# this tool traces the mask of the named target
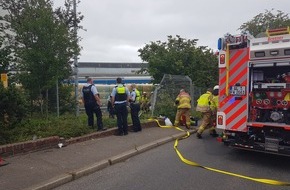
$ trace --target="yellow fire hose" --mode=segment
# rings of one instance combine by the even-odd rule
[[[257,182],[270,185],[281,186],[290,186],[290,184],[289,182],[285,182],[269,179],[264,179],[251,177],[234,173],[209,167],[203,166],[195,162],[189,160],[183,157],[183,156],[178,149],[178,144],[179,140],[185,139],[189,137],[190,135],[190,134],[187,130],[185,136],[176,139],[174,144],[174,148],[181,161],[189,165],[201,168],[211,171],[221,173],[223,174],[241,178]],[[162,126],[157,119],[150,119],[148,120],[153,120],[157,122],[158,126],[162,128],[174,128],[181,131],[185,131],[185,130],[182,129],[178,127],[172,126]]]

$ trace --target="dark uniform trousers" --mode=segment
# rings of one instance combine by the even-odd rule
[[[90,103],[85,103],[85,107],[86,113],[88,117],[88,126],[89,126],[93,127],[94,125],[94,113],[96,114],[97,120],[97,124],[98,130],[104,129],[103,128],[102,117],[102,113],[100,107],[101,106],[99,106],[94,102],[88,102]]]
[[[119,134],[123,135],[124,134],[128,134],[128,126],[127,119],[128,115],[127,104],[125,101],[125,103],[115,104],[115,108],[117,119],[118,130]]]
[[[131,112],[131,116],[133,124],[133,130],[135,131],[139,131],[143,130],[141,128],[140,120],[139,117],[140,105],[139,103],[132,103],[130,104]]]

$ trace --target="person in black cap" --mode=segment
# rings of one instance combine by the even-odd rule
[[[130,93],[127,87],[126,88],[124,84],[122,84],[122,79],[118,77],[116,80],[117,84],[113,89],[111,94],[112,98],[112,103],[116,112],[117,119],[118,133],[115,135],[120,136],[127,135],[128,133],[128,125],[127,121],[128,113],[127,107],[129,100]]]
[[[97,120],[97,131],[105,130],[107,129],[103,127],[102,117],[102,113],[100,108],[101,104],[101,100],[100,99],[99,94],[96,87],[94,86],[92,78],[87,78],[87,84],[84,85],[82,89],[82,101],[84,105],[86,113],[88,117],[88,126],[94,128],[94,113],[96,114]]]

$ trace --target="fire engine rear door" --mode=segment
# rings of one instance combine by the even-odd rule
[[[248,66],[249,56],[249,48],[236,49],[232,49],[228,46],[229,49],[225,52],[226,60],[224,65],[219,64],[219,84],[220,88],[219,93],[219,108],[217,116],[217,128],[236,131],[246,131],[247,116],[248,92],[248,77],[249,70]]]

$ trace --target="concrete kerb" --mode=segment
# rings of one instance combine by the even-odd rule
[[[69,182],[73,181],[73,176],[70,174],[62,174],[62,175],[55,177],[47,181],[37,185],[24,189],[25,190],[49,190],[60,186]]]
[[[72,175],[73,179],[74,180],[75,180],[84,176],[91,174],[95,172],[103,169],[109,166],[110,166],[109,160],[105,159],[107,160],[103,160],[93,164],[80,169],[79,169],[76,171],[69,173]]]
[[[89,166],[80,169],[51,179],[46,182],[43,183],[32,187],[27,189],[32,190],[48,190],[57,187],[74,180],[93,173],[97,171],[101,170],[109,166],[126,160],[131,157],[149,150],[172,141],[178,138],[180,138],[186,135],[186,132],[181,132],[181,133],[160,139],[156,141],[142,145],[118,155],[112,157],[108,159],[103,160]],[[188,131],[192,134],[196,133],[196,129]]]
[[[137,155],[138,153],[139,152],[135,149],[131,149],[131,150],[126,151],[116,156],[110,158],[109,161],[110,165],[116,164],[116,163],[124,161],[133,156]]]
[[[158,146],[158,145],[157,141],[153,141],[155,142],[147,143],[147,144],[136,147],[136,149],[139,154],[154,148]]]

